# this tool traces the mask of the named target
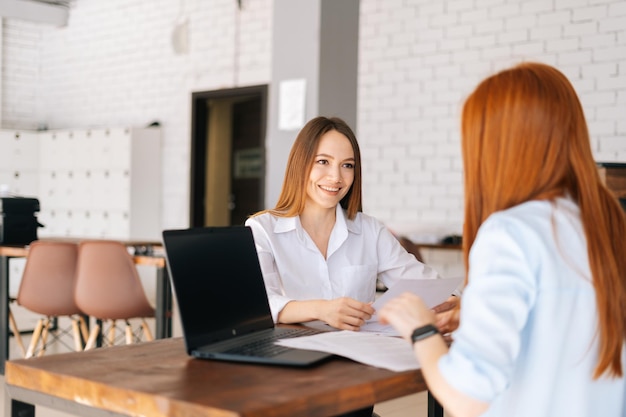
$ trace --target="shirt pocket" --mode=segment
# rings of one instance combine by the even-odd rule
[[[374,301],[376,291],[377,269],[375,265],[354,265],[343,267],[341,271],[340,282],[337,282],[338,296],[344,296],[353,298],[363,302],[369,302]]]

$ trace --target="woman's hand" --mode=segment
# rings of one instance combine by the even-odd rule
[[[421,298],[414,294],[406,292],[386,303],[378,312],[379,320],[382,324],[391,324],[400,334],[404,338],[410,341],[412,332],[417,328],[425,325],[435,323],[435,313],[427,307]]]
[[[451,296],[444,302],[433,308],[433,309],[436,314],[436,320],[435,324],[443,335],[452,332],[457,329],[459,324],[460,302],[459,296]]]
[[[362,325],[374,315],[374,310],[370,303],[364,303],[348,297],[344,297],[325,301],[320,305],[319,318],[331,326],[343,330],[349,330],[358,331]]]

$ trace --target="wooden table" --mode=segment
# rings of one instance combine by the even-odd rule
[[[281,417],[332,416],[384,401],[427,390],[421,371],[394,372],[361,364],[344,358],[336,357],[310,368],[294,368],[277,366],[241,364],[189,358],[185,351],[182,338],[169,338],[141,344],[103,348],[82,352],[65,353],[29,359],[10,360],[6,364],[5,381],[6,385],[5,416],[34,417],[35,404],[82,416],[219,417]]]
[[[133,259],[137,265],[147,265],[156,267],[156,301],[155,312],[156,325],[155,338],[169,338],[172,333],[172,295],[165,260],[163,256],[141,255],[135,255]],[[9,259],[28,256],[28,247],[24,245],[0,245],[0,374],[4,374],[4,365],[9,356],[9,337],[10,331],[8,323],[9,283]],[[122,241],[129,246],[139,246],[146,247],[154,244],[154,242]],[[69,238],[47,239],[42,240],[66,240],[80,241],[80,239]]]

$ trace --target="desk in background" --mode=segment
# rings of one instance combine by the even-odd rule
[[[450,277],[462,276],[465,274],[462,257],[462,244],[458,242],[456,243],[425,243],[414,241],[406,235],[395,234],[400,243],[407,251],[415,256],[417,260],[428,265],[436,270],[441,276]],[[381,292],[387,289],[382,282],[377,280],[376,289]]]
[[[464,276],[465,272],[463,259],[462,244],[456,243],[425,243],[417,242],[415,244],[423,258],[425,263],[432,267],[443,277],[455,277]]]
[[[454,244],[432,243],[421,243],[417,242],[419,243],[414,243],[418,248],[423,249],[435,249],[450,250],[461,251],[462,249],[462,245],[460,244]]]
[[[241,416],[254,417],[332,416],[426,390],[426,386],[420,370],[394,372],[361,364],[344,358],[336,357],[311,368],[292,368],[288,367],[231,363],[190,358],[186,353],[182,338],[171,338],[139,344],[110,347],[82,352],[66,353],[30,359],[10,360],[6,365],[5,381],[6,385],[5,416],[34,417],[35,404],[82,416],[96,416],[207,417]]]
[[[134,255],[134,260],[137,265],[155,266],[156,270],[156,304],[155,308],[156,330],[155,338],[166,338],[172,336],[172,295],[164,256],[140,255]],[[10,331],[8,323],[9,295],[9,262],[10,258],[28,257],[28,246],[0,245],[0,374],[4,374],[5,368],[5,362],[9,357],[9,339]],[[147,242],[130,242],[124,242],[129,246],[149,246],[155,244]]]

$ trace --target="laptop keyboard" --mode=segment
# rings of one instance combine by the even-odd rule
[[[265,357],[273,357],[293,348],[290,348],[274,344],[277,340],[281,339],[311,335],[320,333],[320,331],[315,329],[303,329],[284,329],[285,331],[280,333],[271,335],[259,340],[255,340],[245,344],[227,350],[222,353],[233,354],[248,356]]]

